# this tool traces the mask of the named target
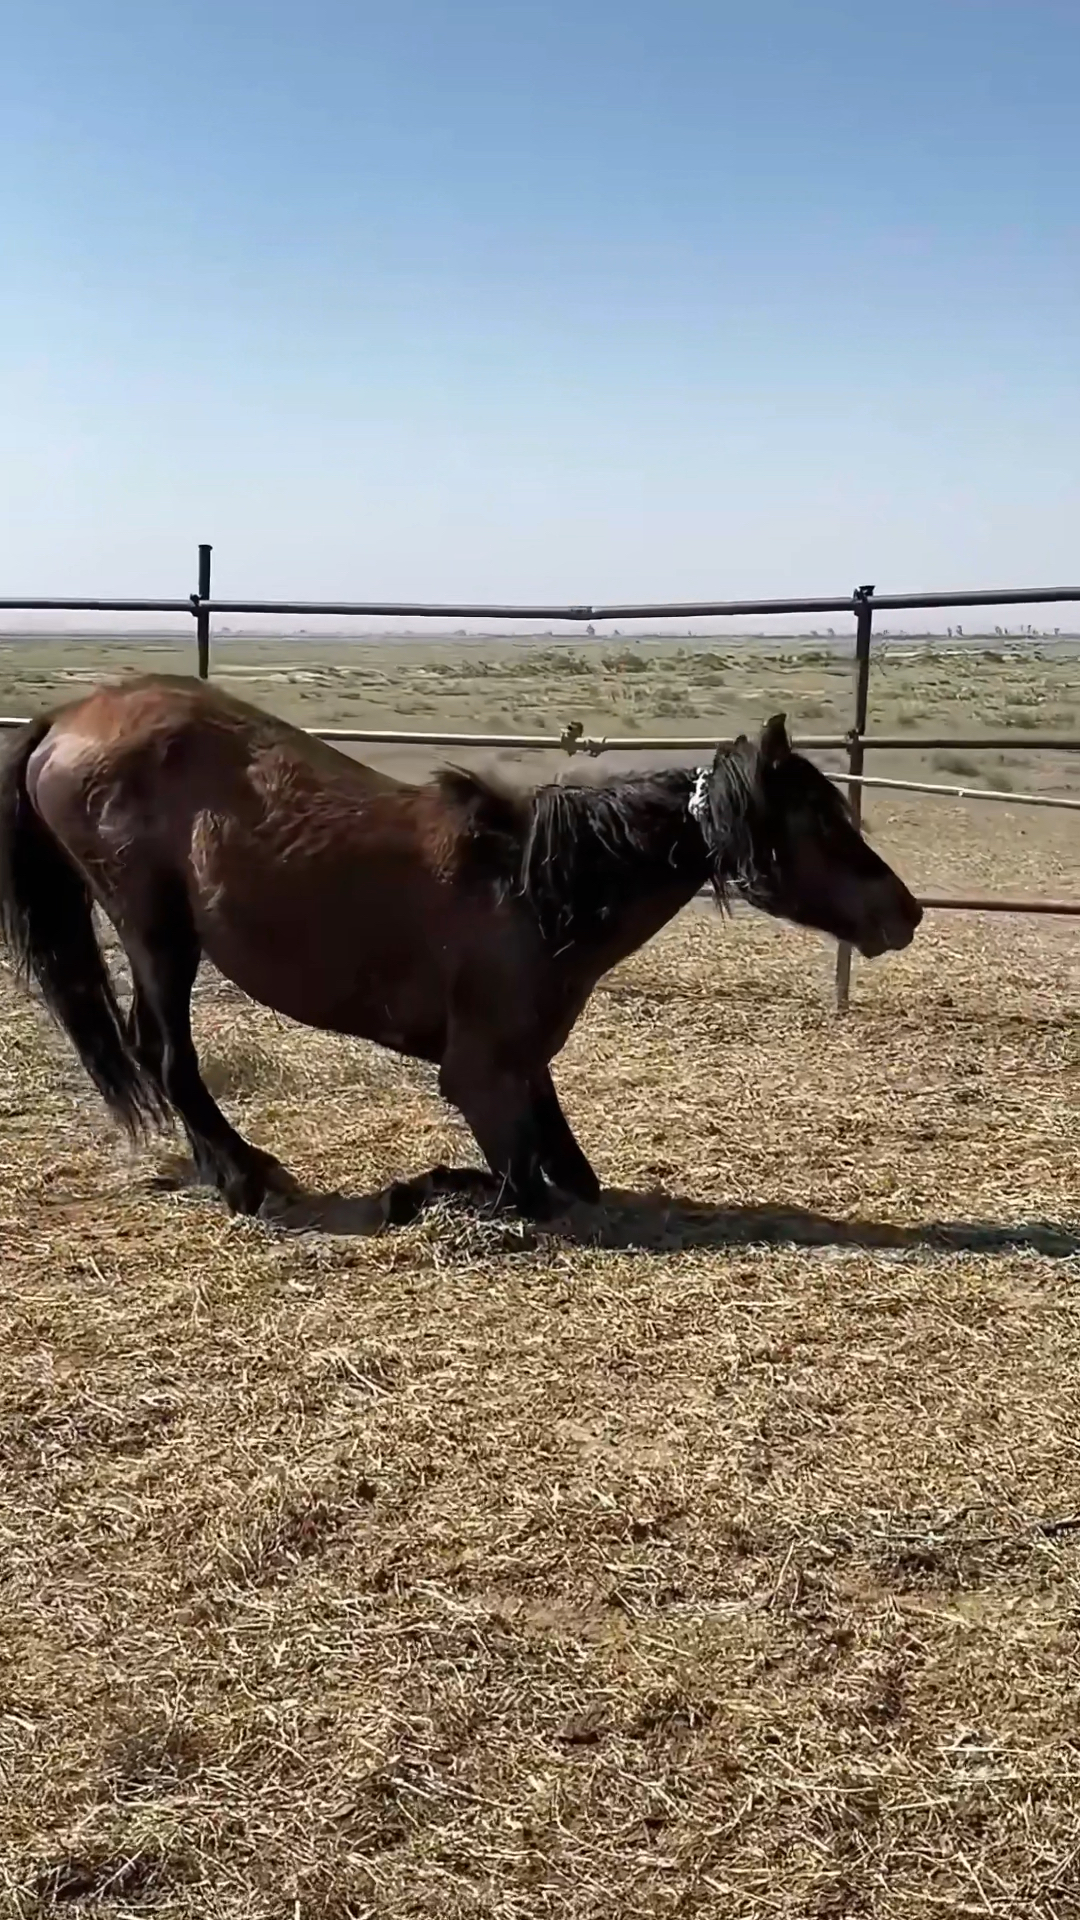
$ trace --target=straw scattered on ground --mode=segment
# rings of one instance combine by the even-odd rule
[[[1074,926],[937,917],[906,956],[858,972],[855,1011],[838,1025],[827,1002],[832,958],[818,940],[747,918],[728,928],[694,911],[603,986],[559,1067],[566,1105],[612,1194],[607,1208],[541,1232],[447,1205],[406,1230],[371,1234],[363,1204],[325,1215],[339,1230],[292,1235],[229,1219],[211,1198],[158,1183],[166,1158],[129,1154],[36,1008],[0,981],[0,1910],[16,1917],[169,1915],[179,1920],[361,1920],[361,1916],[582,1920],[661,1915],[1065,1916],[1079,1912],[1080,1730],[1080,971]],[[274,1021],[211,980],[200,994],[200,1035],[214,1085],[254,1138],[277,1149],[312,1190],[365,1196],[393,1176],[472,1151],[420,1069]]]

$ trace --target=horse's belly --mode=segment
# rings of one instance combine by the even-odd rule
[[[260,951],[226,927],[211,925],[204,930],[204,950],[211,963],[250,998],[302,1024],[364,1038],[407,1054],[438,1059],[444,1047],[446,994],[441,982],[417,955],[393,965],[368,952],[352,957],[352,964],[325,954],[313,954],[306,944],[280,938],[272,951]]]
[[[195,909],[204,951],[215,967],[251,998],[303,1024],[366,1038],[397,1050],[427,1058],[440,1058],[446,1019],[445,941],[433,935],[431,906],[418,922],[402,901],[357,886],[354,874],[349,888],[311,890],[290,886],[280,898],[272,882],[259,890],[207,888]]]

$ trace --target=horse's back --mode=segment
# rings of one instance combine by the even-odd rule
[[[194,896],[227,886],[277,893],[280,877],[315,876],[352,863],[366,840],[377,862],[384,844],[396,860],[423,864],[417,822],[419,790],[380,774],[284,721],[197,681],[155,675],[97,687],[87,697],[58,711],[28,765],[28,790],[38,812],[75,858],[105,884],[122,874],[167,869],[190,884]]]
[[[223,974],[257,999],[297,1019],[366,1035],[409,1052],[439,1057],[451,983],[481,934],[488,944],[497,893],[482,876],[512,822],[494,796],[435,782],[419,788],[391,779],[216,688],[162,676],[103,686],[59,714],[39,750],[34,804],[79,864],[117,924],[133,924],[151,898],[181,882],[202,948]]]
[[[408,791],[406,784],[361,762],[282,717],[253,706],[217,685],[179,676],[149,675],[97,686],[83,699],[57,711],[53,721],[52,736],[68,740],[70,750],[79,748],[103,770],[125,764],[147,752],[163,764],[183,758],[227,766],[247,765],[260,755],[277,754],[329,782],[367,793]]]

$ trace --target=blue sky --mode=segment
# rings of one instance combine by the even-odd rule
[[[213,540],[219,593],[569,599],[833,592],[870,578],[882,589],[1069,580],[1080,571],[1080,11],[1072,0],[860,0],[520,0],[311,0],[304,8],[278,0],[9,0],[4,11],[0,111],[0,592],[189,592],[197,539]]]

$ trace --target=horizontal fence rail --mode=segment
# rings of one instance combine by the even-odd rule
[[[666,750],[715,752],[716,748],[734,745],[733,739],[686,740],[676,737],[595,740],[575,739],[570,727],[561,735],[521,735],[463,734],[308,727],[299,730],[328,743],[365,743],[433,748],[549,750],[585,752],[594,757],[615,750]],[[1080,800],[1059,795],[908,780],[825,769],[837,784],[853,787],[900,791],[948,798],[1045,807],[1080,811]],[[846,746],[851,736],[792,736],[792,744],[800,751],[808,753]],[[976,736],[936,743],[954,747],[980,747],[988,743]],[[0,716],[0,729],[17,729],[29,723],[26,716]],[[932,743],[907,740],[903,744],[924,746]],[[1080,741],[1057,743],[1080,748]],[[863,744],[870,746],[874,741],[868,737]]]
[[[832,598],[800,600],[762,600],[631,603],[612,605],[522,605],[471,603],[284,602],[209,599],[209,612],[225,614],[273,614],[384,617],[508,619],[518,621],[549,619],[572,622],[612,622],[617,620],[711,618],[857,613],[860,602],[856,593]],[[874,596],[875,611],[893,611],[978,606],[1054,604],[1080,601],[1080,587],[1046,589],[1011,589]]]
[[[920,905],[929,910],[950,910],[972,912],[997,912],[1023,915],[1080,916],[1080,903],[1038,898],[1008,898],[997,896],[983,896],[961,897],[928,895],[920,897]]]
[[[191,614],[195,611],[196,595],[183,599],[117,598],[0,598],[0,611],[158,612]]]
[[[483,750],[561,751],[595,758],[612,753],[714,753],[718,746],[731,746],[733,739],[717,736],[585,736],[572,721],[561,733],[514,734],[450,732],[375,728],[305,728],[301,730],[329,742],[425,748]],[[866,750],[910,751],[951,750],[1047,751],[1080,752],[1080,736],[1016,732],[1007,735],[883,736],[868,733],[860,737]],[[848,751],[853,735],[849,733],[830,735],[792,735],[793,743],[802,752]],[[954,797],[986,798],[986,789],[940,788]],[[27,724],[28,716],[0,716],[0,730],[17,729]],[[844,784],[851,784],[851,775],[843,774]],[[908,782],[883,782],[907,786]],[[868,776],[864,784],[876,784]]]
[[[1017,805],[1026,805],[1080,811],[1080,800],[1054,794],[1037,794],[1032,792],[1001,789],[975,788],[969,786],[904,780],[880,776],[856,775],[838,772],[830,776],[839,784],[864,788],[910,792],[967,801],[972,800]]]
[[[845,752],[847,769],[830,775],[848,788],[854,819],[860,819],[862,789],[878,788],[952,798],[1080,811],[1080,801],[1061,796],[892,779],[863,772],[866,751],[988,750],[1080,752],[1080,737],[1041,732],[917,738],[873,733],[867,725],[873,613],[1080,603],[1080,587],[1036,587],[939,591],[879,595],[870,584],[830,597],[566,605],[463,602],[321,601],[216,598],[211,589],[211,545],[198,546],[198,589],[186,598],[120,597],[0,597],[0,612],[183,613],[194,618],[198,676],[209,677],[211,660],[211,620],[214,615],[503,620],[515,622],[551,621],[593,625],[646,619],[659,621],[850,614],[855,618],[855,708],[853,728],[842,734],[798,737],[803,750]],[[595,757],[609,752],[713,753],[717,739],[673,736],[591,737],[574,721],[557,734],[499,734],[348,728],[307,729],[327,741],[480,750],[561,751]],[[920,903],[933,910],[1080,916],[1080,902],[986,896],[929,896]],[[848,1005],[852,949],[841,944],[837,960],[836,994],[839,1011]],[[20,717],[0,716],[0,730],[25,725]]]
[[[0,611],[197,612],[202,606],[211,614],[356,617],[505,619],[513,621],[559,620],[573,623],[638,619],[680,620],[688,618],[769,617],[797,615],[857,614],[861,602],[858,592],[823,598],[559,605],[464,602],[320,601],[297,600],[223,599],[199,591],[185,599],[0,597]],[[932,591],[908,594],[872,595],[875,612],[1080,602],[1080,587]]]

